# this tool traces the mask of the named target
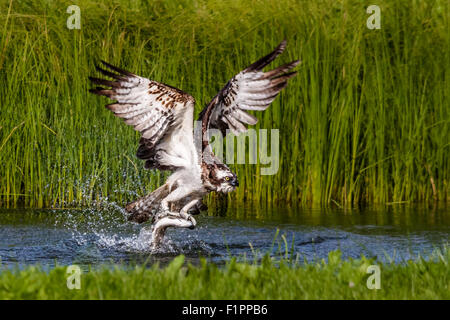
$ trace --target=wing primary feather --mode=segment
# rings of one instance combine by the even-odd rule
[[[257,101],[261,101],[272,100],[276,98],[279,92],[287,86],[287,82],[288,81],[284,80],[283,81],[276,83],[275,83],[270,87],[259,92],[266,95],[263,96],[259,99],[250,97],[246,99],[245,103],[251,105],[252,102]]]
[[[117,72],[123,75],[132,76],[130,77],[135,77],[136,75],[128,71],[121,69],[106,62],[102,60],[101,59],[101,63],[112,70]]]
[[[127,112],[133,107],[139,106],[139,103],[120,103],[114,102],[116,103],[113,103],[105,105],[106,108],[116,113],[123,113]],[[145,111],[146,107],[144,106],[143,106],[134,109],[139,109],[137,110],[144,109]]]
[[[270,105],[254,105],[240,104],[240,109],[246,110],[257,111],[262,111],[266,110],[269,106]]]
[[[274,78],[270,81],[272,86],[282,83],[286,82],[289,79],[295,76],[298,73],[295,71],[293,72],[287,73],[280,76]]]
[[[88,91],[94,94],[101,95],[109,97],[110,97],[115,93],[112,90],[99,87],[95,88],[97,89],[91,89]]]
[[[290,70],[296,66],[302,61],[299,60],[295,60],[297,61],[294,61],[276,68],[270,71],[264,73],[263,77],[260,79],[266,79],[274,77],[286,72]]]
[[[127,79],[126,78],[117,74],[111,72],[103,69],[100,67],[96,65],[95,67],[97,71],[103,74],[104,75],[114,79],[123,81]]]
[[[231,126],[232,131],[234,132],[234,131],[238,133],[245,132],[247,129],[239,120],[230,115],[225,115],[224,117]]]
[[[111,87],[120,87],[120,83],[113,81],[111,81],[103,79],[92,77],[90,76],[88,77],[91,82],[95,84],[103,85]]]
[[[253,71],[257,70],[257,71],[261,70],[267,65],[271,62],[280,54],[285,50],[286,46],[286,40],[283,40],[271,53],[265,56],[252,64],[243,71],[246,72]]]
[[[287,86],[287,81],[284,81],[280,83],[275,83],[270,89],[274,92],[273,97],[275,98],[278,93]]]
[[[245,102],[247,102],[251,100],[259,101],[260,100],[266,100],[271,98],[275,98],[278,94],[280,90],[278,90],[276,85],[272,86],[274,87],[270,87],[267,89],[262,89],[264,90],[257,92],[259,93],[251,93],[251,96],[246,97]],[[258,94],[258,96],[255,95]]]
[[[255,125],[258,121],[258,120],[255,116],[251,115],[244,111],[240,109],[236,109],[232,114],[234,116],[240,121],[247,124],[251,125]]]
[[[140,108],[142,109],[130,110],[126,112],[120,110],[113,113],[117,116],[124,119],[124,120],[128,120],[134,118],[134,117],[144,115],[142,114],[149,112],[144,108]]]
[[[240,133],[237,130],[237,129],[230,121],[227,117],[223,117],[222,120],[223,121],[227,124],[229,128],[232,132],[233,134],[237,135]]]
[[[267,99],[261,100],[250,100],[246,101],[247,104],[251,106],[267,106],[271,104],[269,103],[272,103],[275,98],[276,97],[272,97]]]

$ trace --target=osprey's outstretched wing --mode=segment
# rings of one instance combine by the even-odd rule
[[[257,61],[233,77],[225,86],[203,110],[198,119],[202,121],[202,130],[204,134],[207,129],[213,128],[220,129],[224,135],[227,129],[230,129],[235,135],[247,131],[246,125],[255,125],[258,121],[256,117],[246,112],[246,110],[251,110],[262,111],[268,108],[281,90],[287,86],[287,80],[295,75],[297,72],[288,72],[293,68],[299,64],[299,60],[294,61],[264,73],[262,69],[275,59],[277,56],[283,52],[286,46],[286,41],[282,41],[271,53]],[[207,141],[203,138],[203,149],[207,145]]]
[[[98,87],[89,91],[95,94],[102,95],[117,101],[105,106],[117,116],[124,119],[126,124],[134,126],[134,129],[141,133],[140,145],[137,153],[137,157],[146,161],[145,168],[156,168],[162,170],[173,170],[177,168],[190,166],[192,161],[190,157],[192,152],[183,153],[177,144],[181,143],[181,149],[185,148],[194,149],[193,145],[188,146],[177,138],[190,140],[189,134],[192,138],[193,118],[193,113],[195,101],[193,97],[180,90],[165,84],[159,83],[118,68],[102,61],[107,70],[97,67],[95,68],[104,75],[113,79],[113,81],[91,77],[88,78],[95,84],[102,85],[110,88]]]

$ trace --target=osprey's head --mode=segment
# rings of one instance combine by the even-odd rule
[[[211,169],[209,173],[209,179],[211,184],[215,187],[216,191],[220,192],[227,193],[232,191],[239,185],[237,177],[226,165],[222,164],[215,164]]]

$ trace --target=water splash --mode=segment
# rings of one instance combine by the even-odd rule
[[[101,209],[90,208],[75,210],[66,210],[62,213],[61,210],[53,210],[56,217],[54,224],[57,227],[63,227],[71,232],[73,242],[80,247],[84,247],[93,245],[101,250],[105,250],[109,251],[114,250],[121,253],[161,255],[176,255],[180,254],[191,255],[197,254],[209,255],[213,253],[213,249],[197,237],[199,236],[191,232],[187,234],[181,230],[172,230],[168,231],[161,245],[156,249],[152,249],[152,232],[150,224],[141,225],[127,221],[127,214],[125,210],[114,202],[108,202],[103,200],[101,204]]]

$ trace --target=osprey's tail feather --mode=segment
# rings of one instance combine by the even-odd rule
[[[130,214],[127,220],[142,223],[150,219],[157,211],[159,207],[161,200],[165,198],[169,193],[169,185],[163,185],[151,193],[132,202],[126,205],[125,209]]]

